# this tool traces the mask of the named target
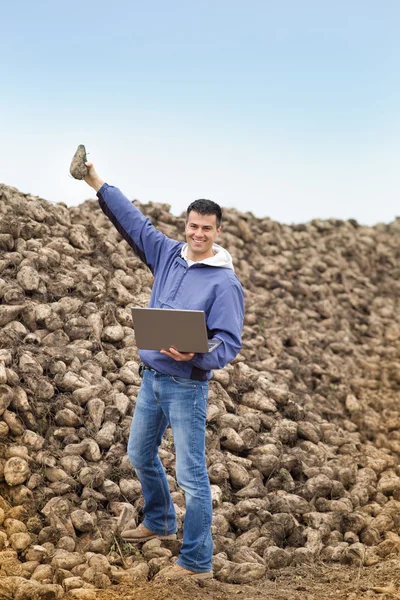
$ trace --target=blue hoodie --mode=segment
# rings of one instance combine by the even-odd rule
[[[204,311],[209,339],[217,338],[223,342],[211,353],[197,353],[192,360],[179,362],[157,351],[139,350],[139,356],[143,362],[160,373],[203,381],[212,378],[212,369],[220,369],[233,360],[241,348],[241,337],[244,315],[244,295],[242,287],[233,269],[229,253],[218,247],[218,257],[226,255],[226,261],[208,259],[204,262],[193,263],[190,267],[184,257],[186,246],[183,242],[174,241],[155,228],[150,221],[118,189],[105,183],[97,193],[100,207],[141,260],[149,267],[154,276],[154,282],[149,307],[156,308],[191,309]]]

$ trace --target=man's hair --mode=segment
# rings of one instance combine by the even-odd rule
[[[219,228],[221,224],[222,218],[222,211],[220,206],[216,203],[210,200],[206,199],[198,199],[191,203],[188,207],[186,213],[186,222],[188,221],[189,215],[191,211],[197,212],[202,215],[216,215],[216,220],[217,228]]]

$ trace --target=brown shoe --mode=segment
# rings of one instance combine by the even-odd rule
[[[143,542],[148,541],[152,539],[169,540],[176,540],[176,534],[164,535],[158,534],[153,532],[148,529],[141,523],[137,528],[133,529],[129,529],[123,530],[121,534],[121,538],[125,541],[130,542]]]
[[[194,581],[209,579],[213,578],[213,572],[195,572],[188,570],[176,564],[171,567],[167,567],[159,571],[159,572],[154,579],[158,581],[163,579],[166,580],[180,580],[184,579],[191,580],[196,580]]]

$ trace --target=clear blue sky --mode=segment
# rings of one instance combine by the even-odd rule
[[[230,0],[64,1],[22,0],[18,2],[0,2],[0,181],[51,200],[74,205],[93,195],[89,187],[68,177],[69,162],[78,143],[84,143],[101,176],[135,199],[170,203],[174,214],[180,214],[192,200],[205,196],[223,205],[288,223],[320,218],[355,218],[365,225],[391,221],[400,211],[400,3],[396,0],[338,0],[327,2],[319,0]]]

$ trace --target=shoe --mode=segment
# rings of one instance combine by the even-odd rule
[[[123,530],[121,534],[121,538],[125,541],[130,542],[143,542],[148,541],[152,539],[169,540],[176,540],[176,534],[164,535],[155,533],[146,528],[142,523],[137,528],[133,529],[129,529]]]
[[[159,571],[155,578],[156,581],[163,580],[183,580],[183,579],[196,581],[208,579],[213,579],[213,572],[194,572],[184,568],[176,564],[170,567],[167,567]]]

